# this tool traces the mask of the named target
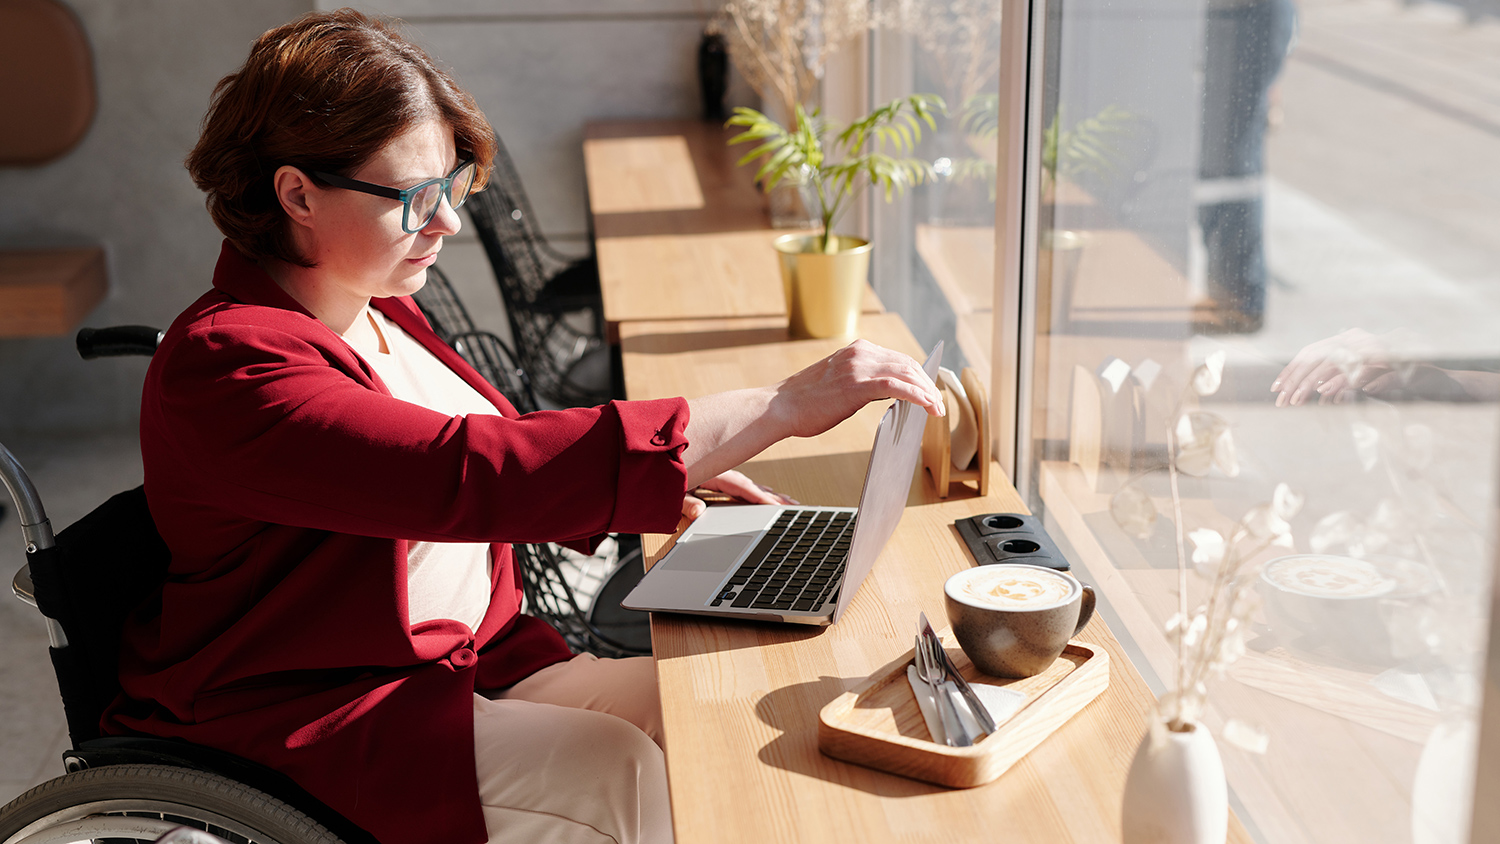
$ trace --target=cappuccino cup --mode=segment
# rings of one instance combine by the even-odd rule
[[[1022,564],[996,564],[967,569],[949,578],[945,584],[945,607],[955,638],[976,668],[989,675],[1007,678],[1029,677],[1045,671],[1061,654],[1070,639],[1088,623],[1095,606],[1095,591],[1067,573],[1048,568]]]

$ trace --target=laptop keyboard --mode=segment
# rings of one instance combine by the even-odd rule
[[[814,611],[836,597],[843,578],[854,522],[855,513],[808,510],[783,512],[714,599],[712,606],[728,605],[737,608]]]

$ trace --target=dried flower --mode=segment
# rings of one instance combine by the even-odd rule
[[[1212,395],[1218,391],[1222,384],[1222,373],[1226,358],[1225,351],[1219,350],[1209,355],[1205,362],[1194,371],[1191,381],[1191,387],[1198,396],[1207,396]]]
[[[1227,421],[1217,414],[1203,411],[1183,413],[1178,419],[1176,427],[1177,450],[1174,456],[1177,470],[1196,477],[1206,476],[1215,465],[1228,477],[1238,476],[1239,468],[1234,441]]]
[[[1231,719],[1225,725],[1222,731],[1223,738],[1231,744],[1252,753],[1259,754],[1265,754],[1269,744],[1269,736],[1265,730],[1236,719]]]
[[[1299,512],[1304,502],[1304,496],[1298,493],[1285,483],[1279,483],[1273,491],[1272,504],[1272,511],[1279,517],[1286,520],[1290,520]]]
[[[776,103],[783,109],[784,119],[791,120],[797,105],[809,102],[829,60],[845,43],[871,26],[870,6],[865,0],[727,0],[710,23],[709,31],[723,35],[735,66],[762,98]]]
[[[1268,542],[1282,536],[1290,534],[1290,524],[1276,513],[1271,504],[1261,504],[1252,507],[1241,521],[1250,539]]]
[[[877,0],[876,22],[878,26],[911,35],[930,61],[944,85],[944,93],[953,96],[955,102],[966,102],[999,75],[999,42],[1001,5],[990,0]]]
[[[1200,528],[1189,533],[1188,537],[1194,544],[1194,550],[1191,558],[1199,573],[1210,578],[1217,572],[1219,566],[1223,561],[1225,553],[1225,539],[1218,531],[1206,528]]]

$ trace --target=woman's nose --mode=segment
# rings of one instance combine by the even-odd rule
[[[448,201],[446,196],[442,196],[437,211],[427,225],[423,228],[423,232],[430,235],[449,236],[455,235],[461,230],[462,222],[457,212]]]

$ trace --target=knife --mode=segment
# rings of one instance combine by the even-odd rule
[[[947,694],[941,682],[932,678],[942,669],[930,659],[922,636],[919,632],[915,639],[915,649],[914,660],[917,671],[927,684],[933,695],[933,706],[940,718],[944,743],[950,746],[972,746],[972,740],[963,728],[962,721],[955,707],[954,698]]]
[[[925,613],[921,613],[919,621],[921,635],[929,637],[937,644],[933,650],[940,656],[941,662],[939,666],[945,678],[953,683],[968,705],[975,718],[986,734],[993,733],[997,728],[996,722],[948,656],[945,649],[926,618]]]

